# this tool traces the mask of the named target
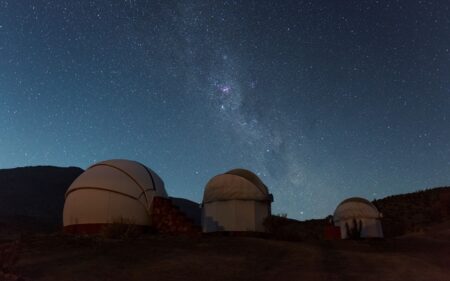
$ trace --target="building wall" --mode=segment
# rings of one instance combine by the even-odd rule
[[[269,215],[269,209],[268,204],[256,201],[246,200],[229,200],[227,201],[220,201],[205,203],[203,209],[202,226],[204,232],[231,231],[253,231],[264,232],[263,220]]]
[[[266,230],[264,226],[264,222],[267,217],[271,214],[270,203],[261,202],[255,201],[255,230],[259,232],[265,232]]]

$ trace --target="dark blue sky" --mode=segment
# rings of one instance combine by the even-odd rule
[[[450,1],[333,1],[152,1],[148,0],[108,1],[8,1],[0,0],[0,168],[37,165],[79,166],[84,168],[97,161],[114,158],[124,158],[140,161],[159,173],[164,180],[170,195],[201,201],[204,186],[211,177],[235,167],[247,168],[259,174],[275,196],[274,213],[284,213],[299,219],[322,217],[333,212],[337,203],[348,196],[361,196],[371,199],[450,183]]]

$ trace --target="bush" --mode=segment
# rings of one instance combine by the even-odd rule
[[[265,219],[264,224],[266,230],[273,238],[281,240],[293,241],[310,240],[318,240],[322,238],[323,233],[323,229],[326,224],[326,220],[319,220],[299,221],[292,219],[287,218],[282,215],[280,216],[273,215]]]
[[[115,239],[126,240],[138,237],[141,233],[141,232],[134,222],[127,219],[121,218],[116,221],[114,221],[110,224],[106,225],[102,230],[101,235],[102,238],[111,239]]]
[[[349,226],[347,222],[345,223],[347,235],[347,239],[351,239],[356,240],[361,238],[362,226],[362,222],[360,219],[357,224],[357,222],[356,219],[353,219],[353,224],[351,228]]]

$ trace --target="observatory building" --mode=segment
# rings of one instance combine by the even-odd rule
[[[273,197],[269,192],[265,184],[253,173],[247,170],[241,169],[236,169],[213,177],[207,184],[204,190],[202,216],[202,226],[203,232],[217,232],[221,231],[238,232],[248,231],[253,232],[266,232],[263,223],[266,218],[271,215],[271,202],[273,202]]]
[[[149,168],[138,162],[127,160],[109,160],[93,164],[73,182],[65,194],[65,203],[63,213],[63,219],[64,231],[70,233],[99,233],[105,225],[117,222],[125,222],[135,224],[140,227],[145,228],[150,225],[151,205],[154,197],[160,197],[167,198],[167,194],[163,182],[159,176]]]
[[[342,201],[337,207],[334,213],[333,218],[334,225],[340,228],[341,238],[343,239],[350,238],[352,229],[356,228],[356,230],[360,238],[379,238],[383,237],[382,227],[380,220],[382,215],[372,203],[365,199],[357,197],[353,197]]]

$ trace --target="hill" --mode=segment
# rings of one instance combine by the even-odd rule
[[[74,167],[65,168],[48,166],[37,166],[35,167],[26,167],[0,170],[0,225],[4,231],[5,227],[7,226],[18,231],[27,230],[35,230],[41,228],[49,227],[53,228],[61,224],[64,199],[64,193],[76,177],[78,177],[84,170]]]
[[[391,196],[378,200],[374,200],[373,203],[383,215],[382,223],[385,236],[392,237],[422,231],[428,226],[450,220],[450,187],[437,187],[439,188],[428,189],[411,193]]]

